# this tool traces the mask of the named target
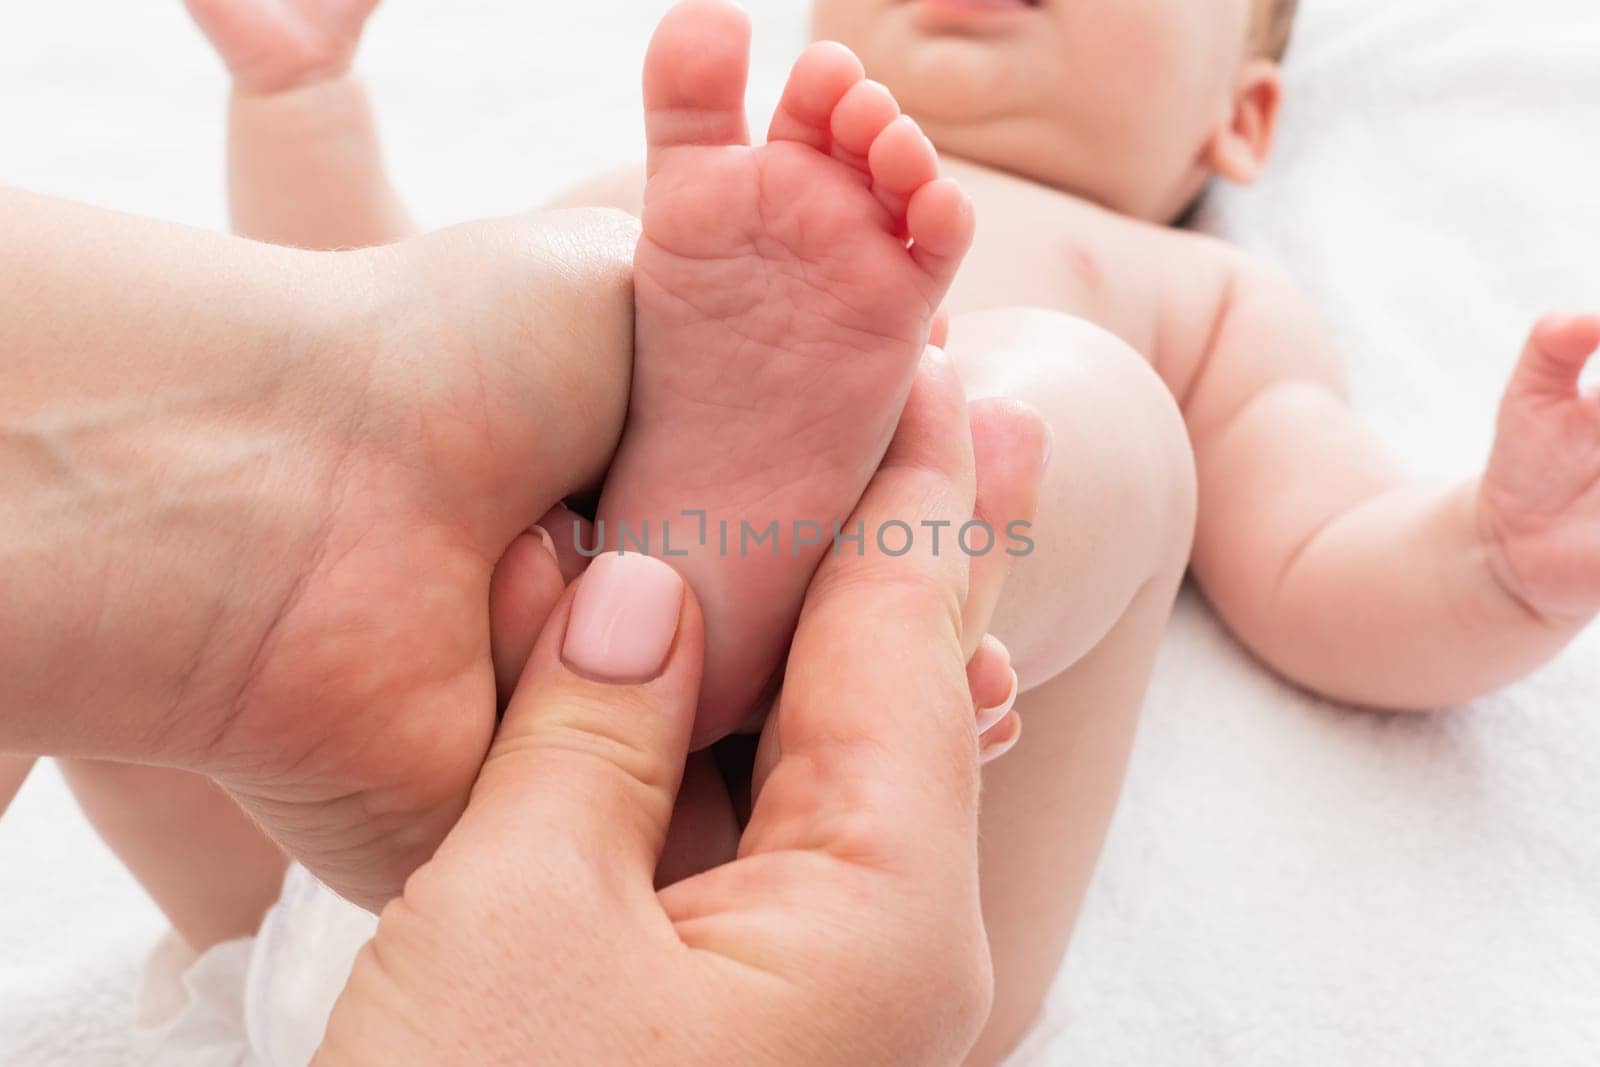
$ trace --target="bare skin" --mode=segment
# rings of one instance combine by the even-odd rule
[[[949,348],[971,396],[1022,399],[1043,414],[1055,440],[1035,522],[1036,552],[1019,562],[997,610],[994,631],[1011,651],[1023,692],[1015,705],[1027,732],[1015,751],[986,771],[982,820],[984,904],[996,972],[996,1001],[990,1023],[972,1055],[973,1062],[998,1062],[1027,1032],[1057,971],[1113,815],[1155,656],[1190,555],[1196,508],[1194,460],[1178,406],[1166,384],[1130,344],[1085,318],[1042,306],[988,310],[965,295],[982,280],[985,255],[1003,261],[1017,236],[993,229],[983,207],[984,175],[946,168],[964,183],[977,178],[980,224],[974,247],[946,302],[953,313]],[[638,175],[608,176],[561,203],[599,203],[639,211]],[[1042,288],[1038,263],[1032,271],[1016,267],[995,286],[1025,302]]]
[[[1104,0],[987,10],[870,0],[818,0],[816,31],[852,46],[922,122],[979,208],[980,234],[951,295],[956,353],[972,391],[1036,397],[1060,349],[1015,342],[1031,332],[1048,337],[1046,309],[1103,326],[1141,354],[1181,408],[1199,473],[1198,521],[1191,567],[1205,594],[1246,645],[1285,676],[1337,699],[1397,709],[1435,708],[1483,693],[1523,675],[1562,648],[1600,607],[1600,400],[1578,396],[1577,372],[1600,338],[1600,320],[1557,320],[1538,329],[1509,392],[1494,457],[1483,482],[1443,490],[1409,484],[1344,403],[1338,358],[1316,313],[1286,280],[1223,244],[1167,227],[1215,177],[1247,183],[1266,165],[1281,91],[1276,62],[1255,48],[1268,5],[1247,0],[1175,0],[1133,5]],[[1080,897],[1117,782],[1104,768],[1081,779],[1030,744],[1015,762],[991,770],[984,875],[997,972],[997,1009],[974,1060],[997,1061],[1024,1034],[1064,948],[1075,902]],[[1116,734],[1134,713],[1141,688],[1117,683],[1116,636],[1020,702],[1032,741],[1046,731]],[[1028,636],[1063,624],[1046,599],[1028,600],[1040,610],[1000,621],[1030,683]],[[1012,344],[962,343],[963,324],[975,315]],[[1032,849],[1004,839],[1019,826],[1038,828]],[[1041,529],[1073,529],[1072,516],[1041,514]],[[1032,574],[1014,585],[1017,601],[1042,582]],[[1061,836],[1080,845],[1076,857],[1059,857]],[[1034,361],[1018,367],[1006,355],[1032,348]],[[1053,805],[1071,789],[1073,808]]]
[[[1017,744],[1021,716],[1035,720],[1021,757],[1063,786],[1037,788],[1014,775],[990,780],[984,829],[987,920],[993,933],[999,994],[995,1018],[975,1055],[993,1060],[1025,1031],[1052,976],[1110,822],[1154,654],[1189,553],[1194,523],[1193,461],[1176,406],[1160,381],[1123,341],[1062,314],[1014,321],[1004,317],[957,317],[951,348],[972,395],[1021,398],[1044,413],[1057,442],[1035,526],[1042,548],[1020,566],[1011,594],[999,601],[996,628],[1011,641],[1021,690],[1059,679],[1041,692],[1000,696],[1007,720],[992,735],[995,753]],[[230,188],[234,214],[263,239],[308,242],[290,205],[314,195],[292,178],[330,165],[320,123],[289,106],[253,106],[243,123],[236,94],[233,159],[248,155],[275,159],[284,179],[267,181],[236,174]],[[605,204],[644,214],[643,180],[623,174],[558,205]],[[900,108],[880,86],[857,86],[851,106],[881,129],[894,121]],[[331,157],[339,166],[354,168],[341,184],[357,188],[388,181],[376,157],[356,150]],[[393,218],[386,193],[345,216],[358,228]],[[373,144],[376,139],[365,111],[347,107],[349,145]],[[677,863],[687,873],[719,858],[696,848]],[[1017,817],[1035,799],[1048,806],[1053,818]],[[666,502],[676,507],[702,505],[687,488]],[[328,92],[358,92],[355,81],[343,76]],[[823,71],[840,63],[837,53],[823,52]],[[958,287],[947,304],[964,310]]]
[[[780,666],[810,577],[885,453],[941,301],[973,236],[971,207],[955,183],[939,180],[933,145],[865,80],[859,62],[843,48],[820,46],[797,61],[764,146],[750,148],[743,101],[749,58],[749,18],[730,4],[684,3],[666,15],[651,45],[643,74],[649,157],[641,242],[635,256],[636,352],[629,425],[600,502],[599,521],[670,536],[681,556],[654,545],[694,586],[705,610],[707,653],[694,745],[701,747],[725,736],[749,717]],[[771,544],[747,550],[743,526],[776,532]],[[726,527],[735,547],[721,548]],[[796,530],[805,521],[823,534]]]
[[[229,105],[228,175],[233,229],[243,236],[287,246],[323,249],[366,247],[394,242],[415,234],[416,227],[386,174],[376,127],[364,87],[350,72],[362,31],[379,0],[291,0],[283,3],[185,0],[190,13],[228,67],[233,84]],[[299,210],[284,210],[292,202]]]
[[[973,1055],[974,1062],[998,1062],[1026,1032],[1058,970],[1116,806],[1151,670],[1186,566],[1195,520],[1193,463],[1176,408],[1148,367],[1123,342],[1079,320],[1037,311],[958,314],[952,325],[952,357],[973,395],[1026,396],[1053,428],[1056,452],[1041,495],[1035,533],[1039,550],[1020,562],[999,608],[994,631],[1011,645],[1023,692],[1016,704],[1027,734],[1014,753],[986,770],[981,839],[985,918],[995,962],[996,997],[993,1015]]]
[[[347,74],[362,27],[377,1],[266,5],[190,0],[189,11],[228,60],[235,84],[229,103],[229,180],[233,228],[241,235],[274,244],[311,249],[357,248],[393,243],[415,234],[415,227],[385,175],[373,117],[362,85]],[[62,770],[86,816],[194,951],[253,934],[278,893],[287,861],[280,850],[222,791],[202,777],[171,769],[100,761],[63,759]],[[528,546],[519,546],[496,577],[499,584],[513,579]],[[288,152],[274,134],[289,128],[303,150]],[[500,610],[510,612],[518,606],[501,597]],[[173,833],[175,819],[185,830]]]
[[[4,751],[78,751],[170,762],[229,779],[247,800],[274,797],[261,813],[313,863],[341,854],[364,872],[390,870],[427,834],[425,810],[401,842],[373,840],[372,830],[403,821],[405,789],[441,785],[434,757],[453,732],[472,738],[476,707],[460,700],[448,716],[417,716],[407,693],[455,686],[452,665],[424,653],[463,637],[446,625],[483,581],[360,586],[379,598],[386,649],[368,640],[369,617],[301,610],[348,587],[326,577],[319,540],[347,581],[416,545],[414,530],[515,529],[592,475],[583,453],[609,444],[579,392],[562,393],[527,340],[534,322],[558,325],[569,344],[608,309],[603,278],[588,278],[580,317],[562,320],[558,286],[526,260],[498,280],[488,245],[557,246],[566,272],[592,271],[617,220],[592,215],[589,255],[558,217],[484,224],[393,253],[423,275],[383,300],[371,261],[279,251],[0,190],[10,270],[0,270],[0,348],[7,352],[0,457],[8,488],[0,552]],[[324,1051],[334,1063],[522,1058],[534,1044],[564,1061],[603,1061],[670,1042],[671,1059],[847,1061],[908,1050],[920,1062],[954,1061],[982,1024],[991,994],[976,871],[977,757],[963,599],[993,595],[966,558],[924,551],[909,559],[872,553],[825,571],[813,586],[771,732],[782,744],[741,843],[744,859],[657,895],[651,884],[692,725],[702,647],[695,599],[671,568],[641,556],[607,558],[559,606],[560,562],[548,551],[527,586],[556,593],[525,605],[536,629],[551,618],[493,753],[478,757],[462,822],[387,909]],[[890,453],[864,501],[865,516],[918,514],[953,524],[981,507],[983,480],[1007,487],[990,501],[1000,517],[1036,495],[1044,427],[1013,405],[973,419],[948,361],[930,349]],[[499,422],[479,403],[469,464],[446,447],[461,407],[449,385],[458,374],[514,392],[525,375],[560,403]],[[477,266],[474,315],[454,319],[456,299],[433,303],[457,242]],[[273,675],[311,666],[320,689],[316,709],[269,703]],[[392,448],[403,461],[383,493],[340,468],[363,470]],[[882,617],[916,636],[914,657],[885,661],[897,637]],[[363,431],[338,463],[318,461],[353,425]],[[457,339],[470,356],[427,351],[435,332]],[[543,450],[516,447],[530,425],[556,439]],[[378,532],[384,547],[341,544],[351,529]],[[267,587],[274,576],[300,585],[287,607]],[[471,674],[489,676],[491,651],[482,641]],[[641,986],[637,946],[659,951]],[[507,468],[535,485],[488,487]],[[338,389],[353,364],[366,371],[353,393]],[[522,342],[496,350],[495,324]],[[298,652],[278,666],[280,640]]]
[[[31,771],[35,761],[30,758],[0,756],[0,815],[3,815],[22,787]]]
[[[1484,480],[1444,490],[1410,485],[1343,403],[1339,361],[1314,312],[1284,279],[1222,244],[1168,226],[1212,179],[1252,181],[1268,158],[1281,90],[1276,63],[1254,47],[1263,6],[1247,0],[1051,3],[1009,6],[821,0],[817,33],[849,44],[929,133],[979,210],[978,238],[946,301],[954,315],[952,347],[970,394],[1023,398],[1045,412],[1058,443],[1037,526],[1041,542],[1056,546],[1025,562],[997,621],[1028,692],[1018,704],[1031,726],[1026,758],[990,775],[985,824],[985,893],[1000,993],[995,1015],[974,1059],[993,1062],[1022,1036],[1055,972],[1111,813],[1157,639],[1185,562],[1239,638],[1284,676],[1341,700],[1399,709],[1430,709],[1488,691],[1523,675],[1562,648],[1600,608],[1600,400],[1577,392],[1578,373],[1600,339],[1600,319],[1556,319],[1537,330],[1507,398],[1499,440]],[[638,173],[597,180],[569,201],[643,211]],[[298,119],[252,129],[264,152],[327,151],[325,141],[302,137]],[[386,181],[368,153],[352,152],[355,188]],[[365,113],[349,108],[348,143],[374,143]],[[236,216],[242,201],[273,195],[236,181]]]
[[[996,622],[1028,691],[1017,704],[1030,728],[1023,754],[989,772],[985,824],[985,899],[997,967],[997,1011],[973,1059],[993,1063],[1023,1035],[1053,977],[1110,814],[1161,621],[1134,607],[1184,553],[1205,594],[1246,645],[1284,676],[1338,700],[1400,710],[1425,710],[1460,702],[1520,678],[1567,645],[1600,605],[1600,397],[1579,395],[1577,375],[1600,340],[1600,320],[1583,316],[1548,321],[1536,331],[1507,395],[1496,451],[1483,480],[1444,489],[1410,484],[1344,403],[1340,360],[1314,310],[1289,282],[1223,243],[1166,226],[1215,176],[1249,182],[1266,162],[1280,92],[1276,64],[1250,46],[1256,12],[1248,0],[1130,5],[1112,2],[1011,8],[825,0],[817,5],[817,33],[854,47],[932,136],[979,211],[978,236],[946,303],[953,316],[951,350],[973,395],[1014,395],[1041,408],[1061,441],[1038,522],[1041,538],[1059,537],[1064,550],[1025,561]],[[1199,475],[1198,520],[1190,556],[1182,491],[1128,501],[1129,488],[1182,484],[1127,465],[1160,453],[1170,473],[1190,446]],[[638,174],[603,177],[567,200],[638,210]],[[1165,442],[1165,425],[1145,387],[1152,382],[1181,411],[1188,444]],[[1156,371],[1145,383],[1122,373],[1117,348]],[[1159,545],[1126,534],[1151,527],[1152,501],[1164,504]],[[1084,322],[1104,328],[1123,345],[1085,344]],[[1102,487],[1088,504],[1073,493],[1085,483]]]
[[[347,6],[306,4],[274,11],[264,23],[242,5],[190,4],[232,69],[230,202],[236,227],[245,235],[273,243],[317,249],[398,242],[411,235],[413,226],[393,195],[366,196],[372,187],[390,192],[360,85],[342,65],[297,73],[295,64],[310,56],[352,56],[359,25]],[[67,776],[90,819],[194,949],[253,932],[281,882],[283,859],[276,847],[218,791],[199,776],[145,766],[67,759]],[[891,243],[892,254],[905,261],[908,317],[899,347],[921,344],[937,293],[924,290],[947,278],[971,231],[964,201],[948,184],[934,184],[916,209],[924,245],[915,258]],[[658,873],[665,885],[724,860],[737,838],[720,777],[709,759],[695,758],[687,771],[685,799]],[[501,560],[488,594],[501,694],[512,690],[533,638],[529,607],[545,600],[543,555],[532,537],[524,537]],[[973,639],[969,676],[987,760],[996,758],[1016,743],[1020,723],[1011,705],[1018,685],[1003,643]],[[890,210],[895,189],[917,193],[933,169],[931,146],[903,123],[891,131],[863,129],[859,135],[889,134],[874,154],[880,174],[900,187],[859,186],[865,219],[879,213],[887,231],[907,223]],[[842,96],[861,76],[827,54],[797,72],[791,102],[798,108],[820,93]],[[984,634],[1010,561],[999,555],[974,563],[970,633]],[[1015,478],[1001,477],[980,485],[979,501],[996,524],[1031,517],[1034,498],[1015,500]],[[782,161],[803,184],[818,172],[853,184],[871,172],[818,155],[796,140],[796,157]],[[1017,420],[993,405],[973,416],[979,445],[996,437],[984,427],[1015,427]],[[913,366],[898,354],[865,366],[879,377],[906,377]],[[545,523],[570,539],[572,514],[556,508]],[[192,832],[172,834],[173,812],[191,811]],[[861,490],[844,485],[831,506],[848,508]],[[808,577],[812,564],[801,561],[785,580]],[[1010,442],[1024,454],[1040,454],[1038,442]],[[868,444],[856,466],[877,464]],[[555,544],[568,571],[571,545]],[[683,150],[664,143],[660,152],[669,158]],[[282,38],[274,49],[262,43],[272,33]],[[650,463],[655,449],[635,445]],[[726,613],[708,611],[724,629]],[[797,611],[803,584],[790,597]],[[319,32],[329,40],[308,49]],[[899,412],[893,395],[886,410]]]
[[[658,892],[652,887],[695,714],[703,638],[693,591],[662,562],[637,554],[600,559],[550,617],[463,819],[435,856],[386,910],[330,1018],[318,1065],[418,1062],[753,1064],[957,1063],[970,1047],[991,1002],[975,856],[978,782],[961,676],[968,638],[958,607],[984,584],[960,553],[934,553],[926,540],[920,551],[893,558],[873,548],[826,559],[809,591],[779,700],[765,730],[775,752],[733,860]],[[948,360],[925,360],[889,452],[855,516],[870,525],[909,513],[958,524],[982,505],[981,482],[1009,482],[1024,497],[1037,486],[1038,457],[1004,444],[1040,439],[1037,416],[1012,409],[974,424],[970,447],[961,432],[969,418]],[[610,631],[652,635],[651,654],[615,672],[590,645],[598,597]],[[642,581],[659,592],[645,599],[629,595]]]
[[[1455,703],[1519,678],[1565,645],[1600,609],[1600,457],[1600,402],[1577,391],[1577,374],[1600,338],[1600,321],[1582,316],[1549,321],[1535,332],[1508,394],[1495,452],[1482,481],[1443,489],[1410,486],[1343,402],[1338,356],[1312,307],[1284,279],[1223,243],[1166,226],[1214,176],[1248,182],[1266,165],[1281,90],[1275,62],[1253,50],[1260,5],[1244,0],[1128,5],[1092,0],[1069,14],[1056,5],[985,12],[823,0],[815,13],[817,30],[853,45],[922,121],[979,207],[984,224],[948,302],[960,314],[1028,305],[1094,321],[1147,358],[1184,411],[1202,486],[1193,572],[1220,613],[1257,654],[1290,678],[1337,699],[1389,708],[1424,709]],[[975,114],[950,82],[924,77],[933,63],[955,63],[1000,94]],[[1089,159],[1083,132],[1092,123],[1108,138]],[[1084,64],[1055,63],[1063,48],[1084,56]]]
[[[432,850],[462,808],[497,719],[488,594],[497,564],[530,540],[526,530],[563,497],[597,484],[620,435],[631,346],[631,224],[618,214],[558,214],[474,224],[379,253],[312,253],[267,247],[0,190],[8,248],[0,285],[26,312],[0,323],[9,386],[0,402],[0,460],[11,488],[0,504],[0,674],[7,678],[0,744],[12,752],[151,763],[204,773],[219,781],[285,846],[353,900],[381,905]],[[95,317],[80,314],[86,285],[100,295]],[[541,328],[557,330],[560,346],[544,350]]]
[[[62,771],[92,825],[144,887],[186,943],[197,952],[226,941],[255,935],[268,908],[277,900],[288,859],[222,789],[203,775],[162,768],[81,760],[63,760]]]

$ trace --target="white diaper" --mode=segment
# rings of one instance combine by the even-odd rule
[[[197,957],[175,934],[168,934],[152,953],[142,977],[137,1022],[136,1063],[158,1067],[305,1067],[319,1045],[332,1008],[348,976],[356,954],[376,929],[376,917],[338,897],[296,864],[288,872],[280,898],[266,916],[256,937],[222,944]]]

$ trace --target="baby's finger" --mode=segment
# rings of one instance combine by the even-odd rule
[[[1000,398],[975,401],[968,408],[978,475],[975,513],[972,522],[957,532],[955,548],[971,558],[968,595],[963,612],[963,644],[969,656],[976,652],[983,637],[989,632],[995,610],[1018,553],[1025,552],[1031,541],[1023,540],[1036,513],[1039,491],[1049,460],[1051,437],[1049,427],[1034,409],[1018,401]]]

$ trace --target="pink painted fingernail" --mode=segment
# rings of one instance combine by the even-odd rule
[[[647,681],[661,672],[677,632],[684,595],[682,578],[669,566],[659,560],[639,554],[605,554],[594,560],[580,580],[563,646],[563,658],[570,669],[596,680],[612,684],[632,684]]]
[[[991,708],[979,708],[977,714],[977,731],[980,736],[999,725],[1014,708],[1019,694],[1019,679],[1014,669],[1011,673],[1011,683],[1008,695],[1001,705]]]

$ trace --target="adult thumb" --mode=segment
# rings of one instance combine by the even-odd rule
[[[703,658],[703,624],[697,602],[679,575],[663,562],[646,556],[609,554],[596,559],[566,593],[539,637],[475,788],[468,816],[474,823],[490,817],[524,847],[586,860],[591,870],[649,890],[673,810],[692,731]]]

